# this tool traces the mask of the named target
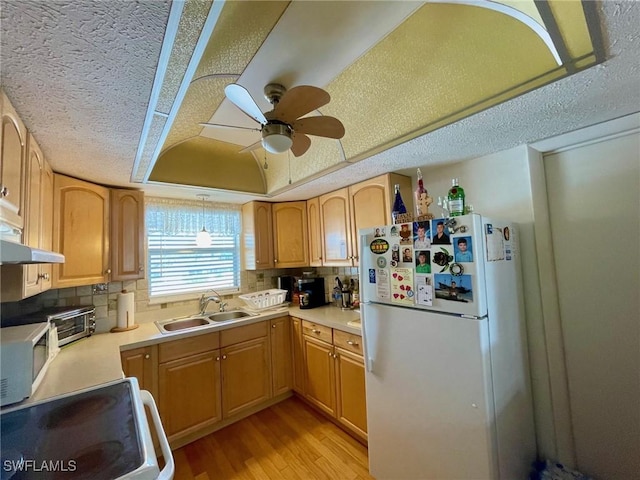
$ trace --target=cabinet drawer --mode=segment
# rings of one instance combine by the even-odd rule
[[[268,332],[267,325],[267,321],[261,322],[220,331],[220,345],[223,347],[250,340],[266,336]]]
[[[362,342],[361,336],[349,333],[334,329],[333,336],[333,341],[334,345],[357,354],[363,355]]]
[[[159,354],[159,363],[162,363],[192,355],[216,349],[220,347],[220,339],[219,332],[213,332],[208,334],[204,334],[183,339],[159,344],[158,348]]]
[[[332,328],[328,327],[314,323],[309,321],[303,320],[303,334],[315,338],[322,340],[328,343],[332,343]]]

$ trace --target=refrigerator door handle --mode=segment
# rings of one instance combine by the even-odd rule
[[[363,346],[364,360],[366,372],[373,372],[373,360],[370,355],[370,344],[368,340],[367,327],[366,328],[367,322],[365,316],[365,305],[370,303],[368,302],[364,302],[364,305],[361,305],[361,322],[362,336]]]

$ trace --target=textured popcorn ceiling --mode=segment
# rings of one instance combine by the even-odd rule
[[[396,103],[379,92],[366,92],[370,81],[388,80],[381,87],[404,85],[396,90],[401,101],[404,95],[416,97],[416,106],[426,107],[411,88],[416,82],[404,78],[404,70],[370,71],[363,67],[368,62],[374,66],[385,60],[363,45],[359,45],[361,54],[332,74],[333,65],[310,61],[300,73],[287,67],[277,78],[273,72],[304,47],[309,56],[317,52],[299,37],[289,38],[275,57],[261,58],[257,52],[270,45],[269,36],[262,43],[254,40],[241,49],[249,63],[242,72],[223,72],[254,83],[258,89],[271,80],[288,81],[287,86],[303,83],[317,84],[332,92],[334,99],[321,113],[339,116],[348,125],[343,147],[354,163],[343,168],[342,151],[335,141],[313,139],[308,161],[291,157],[291,187],[287,158],[269,158],[269,169],[263,173],[275,200],[306,199],[385,172],[466,159],[529,143],[640,110],[640,35],[640,2],[608,1],[595,4],[601,22],[607,61],[431,132],[411,139],[411,131],[399,139],[407,142],[388,148],[395,143],[388,131],[399,128],[396,124],[385,126],[383,106]],[[163,1],[26,1],[1,0],[1,82],[14,106],[42,148],[54,170],[99,183],[137,187],[156,195],[192,197],[205,188],[176,188],[130,182],[171,5]],[[162,139],[164,119],[155,115],[142,158],[151,161],[152,151]],[[334,18],[335,35],[348,35],[357,18]],[[216,199],[241,203],[261,196],[211,192]],[[566,35],[580,39],[579,24],[559,20],[558,28]],[[286,22],[291,8],[324,2],[294,2],[281,14],[272,14],[271,23]],[[413,7],[398,22],[414,12],[421,15],[420,3],[392,2],[395,9]],[[566,46],[573,57],[585,52],[584,43],[568,41]],[[333,63],[347,62],[342,51],[356,46],[343,41],[344,48],[334,50]],[[392,41],[395,27],[390,20],[380,45]],[[581,7],[574,2],[552,2],[552,10]],[[362,69],[362,81],[357,83],[345,68]],[[404,54],[393,61],[400,67],[411,59]],[[397,112],[387,115],[397,122],[409,121]],[[464,8],[459,6],[426,5],[422,8]],[[340,2],[355,10],[361,2]],[[263,164],[262,151],[257,151],[256,164]],[[381,9],[386,2],[369,2]],[[381,151],[367,145],[377,141]],[[345,105],[343,115],[337,115],[341,104]],[[397,42],[411,42],[409,38],[399,38]],[[210,116],[217,106],[212,100]],[[185,135],[198,134],[187,128]],[[514,56],[520,45],[512,45]],[[218,101],[220,109],[228,101]],[[449,36],[461,33],[451,29]],[[281,2],[271,7],[283,8]],[[216,61],[205,68],[215,68]],[[355,81],[356,88],[346,88]],[[177,127],[177,117],[170,122]]]

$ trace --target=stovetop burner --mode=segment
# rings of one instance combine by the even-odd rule
[[[30,468],[17,471],[11,476],[11,480],[54,478],[67,479],[113,479],[135,470],[143,463],[143,452],[135,417],[130,384],[123,382],[47,402],[38,403],[16,410],[2,413],[0,417],[1,450],[18,452],[25,461],[31,461]],[[44,464],[48,467],[55,465],[54,470],[38,468]],[[4,471],[2,479],[9,472]]]

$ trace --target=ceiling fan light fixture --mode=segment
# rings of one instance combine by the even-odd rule
[[[290,149],[293,143],[290,129],[287,125],[278,123],[272,123],[264,125],[262,132],[262,144],[266,151],[276,154],[285,152]]]

